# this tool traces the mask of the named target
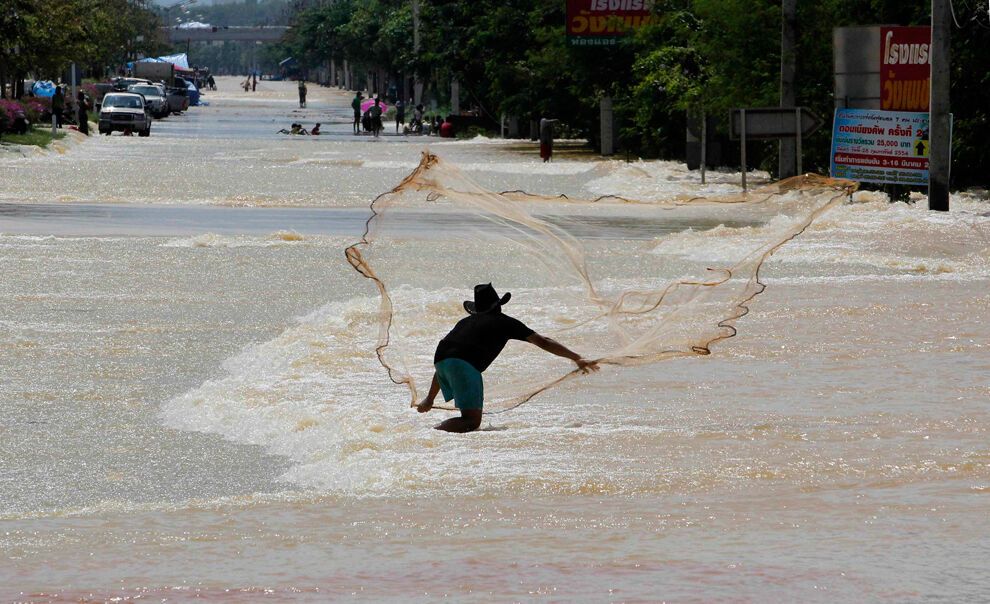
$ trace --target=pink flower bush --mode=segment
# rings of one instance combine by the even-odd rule
[[[0,133],[6,132],[13,122],[14,117],[12,113],[9,112],[7,105],[8,101],[0,99]]]
[[[25,117],[30,123],[37,123],[43,120],[45,115],[50,115],[50,109],[39,99],[29,99],[18,101],[4,99],[0,99],[0,132],[9,132],[13,130],[14,121],[19,117]]]
[[[40,102],[36,99],[26,100],[20,102],[29,121],[33,123],[37,123],[41,121],[45,113],[50,113],[43,103]]]

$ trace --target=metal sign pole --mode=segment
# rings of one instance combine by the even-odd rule
[[[413,39],[413,57],[415,61],[419,62],[420,42],[420,9],[419,0],[412,0]],[[421,104],[423,86],[418,69],[414,70],[414,84],[413,88],[414,100],[414,105]]]
[[[746,109],[740,109],[740,141],[741,169],[741,183],[743,191],[747,192],[746,143]]]
[[[77,77],[76,66],[75,62],[73,62],[70,69],[71,85],[71,102],[75,104],[77,97]],[[66,106],[70,105],[68,99],[66,102]]]
[[[795,129],[796,135],[795,143],[796,165],[796,175],[801,176],[803,173],[802,158],[802,107],[797,107],[795,111],[796,125]]]
[[[706,184],[707,143],[707,120],[705,111],[702,108],[701,113],[701,158],[700,168],[701,180],[701,184]]]

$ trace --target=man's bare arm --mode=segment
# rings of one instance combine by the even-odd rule
[[[436,397],[440,389],[437,375],[434,373],[428,393],[422,402],[417,406],[417,410],[421,413],[428,412],[433,406],[435,397]]]
[[[551,338],[534,333],[526,339],[529,342],[552,354],[569,359],[575,362],[579,369],[584,373],[588,373],[599,369],[597,362],[584,359],[578,354]]]

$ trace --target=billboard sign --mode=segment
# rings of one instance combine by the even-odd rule
[[[929,116],[928,112],[898,112],[863,109],[837,109],[834,116],[831,158],[831,177],[871,183],[928,186]]]
[[[637,28],[653,22],[653,0],[567,0],[567,33],[569,44],[573,46],[591,46],[614,45],[618,38],[631,32]]]
[[[880,27],[880,57],[881,109],[891,111],[928,111],[930,99],[930,69],[931,27]]]

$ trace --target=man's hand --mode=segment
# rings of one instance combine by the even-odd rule
[[[435,398],[440,390],[438,376],[434,372],[431,382],[428,393],[420,404],[416,407],[418,412],[425,413],[431,410],[433,406]]]
[[[527,339],[527,341],[555,355],[567,358],[575,362],[582,373],[586,374],[591,372],[598,371],[599,367],[597,361],[589,360],[580,357],[577,353],[548,337],[542,336],[534,332]]]
[[[598,364],[596,361],[580,358],[574,361],[582,373],[587,374],[591,372],[595,372],[599,370]]]

